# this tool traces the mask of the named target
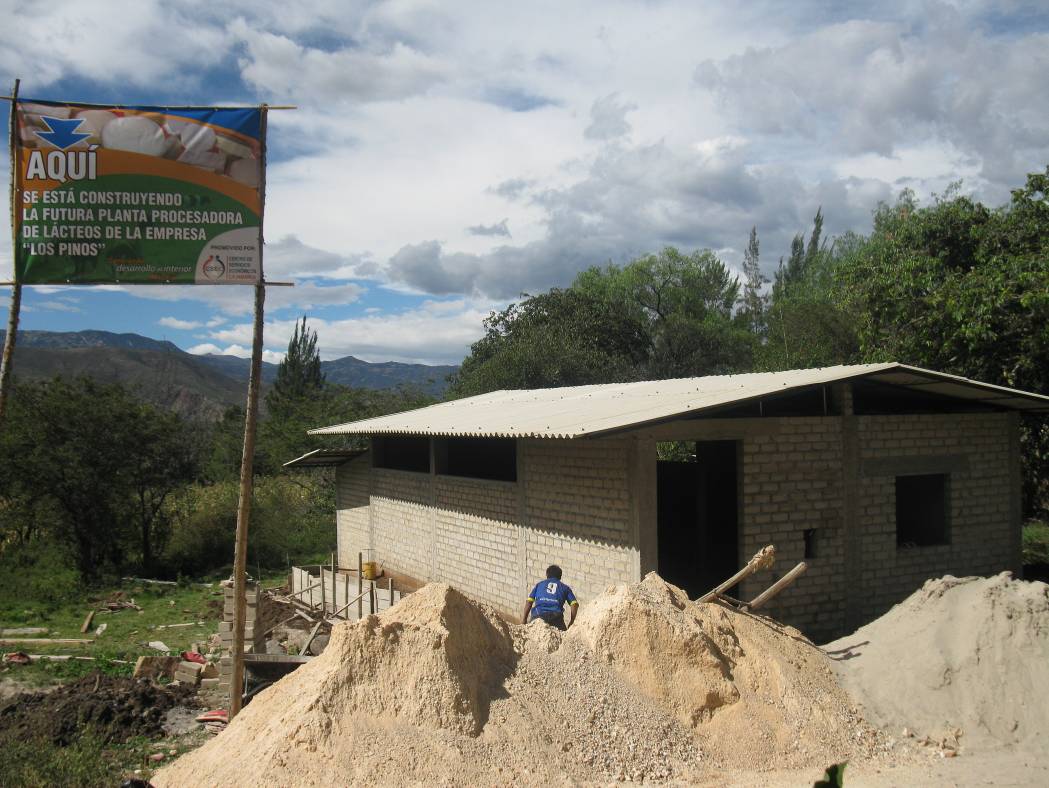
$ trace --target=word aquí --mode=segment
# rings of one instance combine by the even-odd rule
[[[86,150],[53,150],[46,152],[39,150],[30,150],[25,177],[25,181],[40,180],[52,180],[62,182],[69,180],[94,180],[97,176],[97,145],[92,145]]]

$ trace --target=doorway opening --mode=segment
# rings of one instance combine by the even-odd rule
[[[658,572],[665,580],[684,589],[693,599],[709,591],[738,570],[739,458],[738,441],[697,441],[693,453],[677,451],[674,458],[657,462]]]

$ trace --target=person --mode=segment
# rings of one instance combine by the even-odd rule
[[[536,584],[526,602],[522,622],[527,625],[530,612],[533,619],[540,619],[564,632],[575,620],[578,609],[578,603],[573,592],[569,586],[562,582],[562,569],[556,565],[551,565],[546,572],[546,579]],[[564,616],[564,607],[566,603],[570,605],[571,611],[570,620],[566,626]]]

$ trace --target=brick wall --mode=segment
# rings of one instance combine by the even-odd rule
[[[632,522],[628,461],[629,439],[583,441],[524,441],[522,447],[525,463],[524,539],[526,583],[530,586],[544,577],[546,566],[554,562],[564,569],[564,579],[582,600],[593,597],[612,584],[638,580],[639,562]]]
[[[842,512],[842,442],[840,417],[820,418],[777,418],[777,432],[748,436],[743,440],[742,501],[739,524],[741,565],[766,544],[775,544],[778,557],[773,571],[760,573],[742,584],[741,597],[750,600],[803,559],[809,567],[805,575],[766,608],[770,614],[809,633],[840,632],[845,618],[845,598],[841,588],[846,581]],[[816,529],[816,558],[804,559],[804,530]]]
[[[1011,509],[1016,494],[1010,474],[1010,414],[963,414],[945,415],[857,417],[860,454],[859,507],[860,564],[855,575],[860,585],[860,616],[867,621],[879,615],[910,594],[927,579],[944,575],[985,575],[1016,568],[1013,531],[1019,528]],[[950,544],[919,547],[896,547],[896,474],[905,472],[949,473],[949,525]]]
[[[368,491],[370,463],[370,454],[365,454],[343,464],[336,469],[336,501],[337,559],[339,566],[356,567],[359,552],[370,547],[369,520],[369,496]]]
[[[357,551],[371,546],[385,566],[420,580],[442,580],[490,603],[509,616],[516,617],[531,586],[542,578],[550,563],[563,565],[566,580],[581,599],[594,596],[609,584],[638,579],[638,557],[629,488],[628,455],[630,440],[558,441],[520,441],[518,452],[518,482],[502,482],[370,468],[364,464],[341,467],[338,476],[339,561],[355,565]]]
[[[434,514],[430,474],[372,468],[370,492],[372,533],[372,546],[375,551],[375,558],[394,571],[404,573],[422,581],[434,579],[433,550]]]
[[[516,516],[518,497],[517,484],[440,476],[436,480],[436,542],[435,546],[436,576],[475,598],[484,599],[508,613],[514,612],[523,600],[525,593],[519,586],[519,543]]]

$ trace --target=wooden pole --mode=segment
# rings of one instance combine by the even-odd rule
[[[19,279],[17,262],[20,256],[18,245],[17,221],[19,200],[16,188],[17,180],[17,169],[20,165],[20,159],[18,155],[19,135],[17,120],[17,98],[19,90],[20,80],[16,79],[12,93],[12,102],[10,110],[10,168],[10,213],[14,267],[14,279],[12,288],[8,323],[0,365],[0,423],[3,420],[6,408],[13,359],[20,313],[21,292],[22,286]]]
[[[719,585],[713,590],[702,596],[696,601],[703,602],[710,602],[733,586],[755,572],[760,570],[769,568],[773,565],[775,557],[775,549],[773,545],[768,545],[755,554],[742,569],[730,578]]]
[[[757,597],[745,605],[745,610],[755,610],[767,603],[798,578],[802,574],[807,570],[807,564],[804,562],[799,562],[796,566]]]
[[[260,115],[260,209],[258,243],[259,265],[259,280],[255,287],[253,342],[245,419],[245,425],[237,516],[234,568],[234,594],[235,602],[233,636],[231,691],[229,718],[234,718],[241,710],[244,678],[244,640],[246,617],[246,568],[249,524],[253,487],[253,459],[255,443],[263,340],[265,285],[263,274],[263,218],[265,202],[266,142],[267,107],[263,104]]]
[[[360,596],[363,592],[363,552],[359,552],[358,557],[358,621],[363,617],[363,604]]]

